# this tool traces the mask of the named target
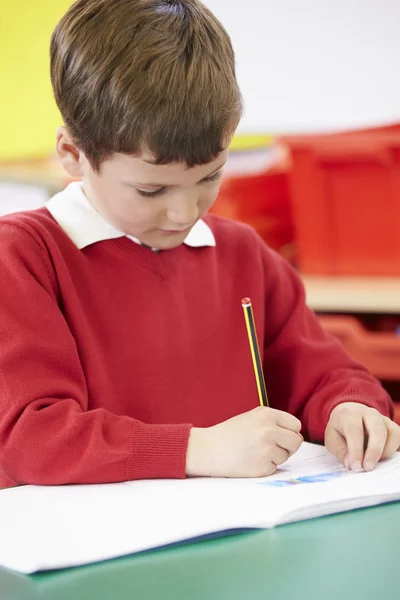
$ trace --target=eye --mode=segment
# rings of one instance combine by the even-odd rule
[[[161,188],[159,189],[151,192],[143,191],[145,190],[136,189],[137,193],[142,196],[147,197],[155,197],[160,195],[165,192],[165,188]]]
[[[213,182],[217,181],[221,178],[222,174],[222,170],[221,170],[203,180],[203,182]]]

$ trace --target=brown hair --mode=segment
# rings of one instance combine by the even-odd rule
[[[78,147],[84,152],[94,169],[98,170],[102,161],[115,152],[135,155],[144,149],[150,150],[158,163],[185,162],[189,167],[210,162],[216,157],[239,122],[242,110],[241,95],[236,81],[234,54],[228,34],[211,12],[199,0],[76,0],[58,24],[51,38],[51,76],[55,97],[66,126]]]

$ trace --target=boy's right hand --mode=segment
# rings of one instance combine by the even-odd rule
[[[301,433],[301,423],[298,419],[288,413],[278,410],[260,406],[248,412],[239,415],[209,428],[192,428],[190,433],[186,461],[186,476],[238,477],[261,477],[273,474],[279,465],[283,463],[298,450],[303,440]]]

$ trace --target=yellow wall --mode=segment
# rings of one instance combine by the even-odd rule
[[[60,17],[72,3],[72,0],[0,0],[0,160],[7,160],[46,155],[54,150],[55,130],[61,120],[52,95],[49,73],[49,46],[51,33]]]

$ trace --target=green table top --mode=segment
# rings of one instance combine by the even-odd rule
[[[83,567],[28,576],[24,576],[0,569],[0,600],[153,600],[159,598],[165,600],[256,600],[260,599],[281,600],[321,599],[326,600],[400,600],[400,574],[398,570],[398,556],[400,544],[400,503],[277,527],[272,530],[247,533],[134,555]]]

